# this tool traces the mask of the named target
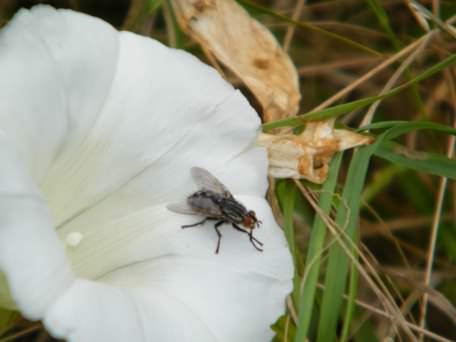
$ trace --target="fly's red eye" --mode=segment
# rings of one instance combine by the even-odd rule
[[[246,216],[245,216],[243,220],[242,225],[247,228],[253,228],[255,222],[252,218],[252,217],[248,215]]]

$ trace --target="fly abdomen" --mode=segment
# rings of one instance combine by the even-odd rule
[[[219,218],[224,215],[220,207],[220,203],[222,198],[220,195],[211,191],[198,191],[188,197],[187,200],[188,205],[196,212],[209,217]]]

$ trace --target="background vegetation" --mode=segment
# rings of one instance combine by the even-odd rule
[[[332,162],[328,180],[322,186],[303,181],[279,180],[269,195],[279,221],[283,225],[296,265],[295,288],[287,303],[287,313],[272,326],[276,333],[275,341],[376,341],[385,340],[412,341],[417,340],[456,341],[456,161],[453,156],[456,115],[456,70],[452,66],[456,61],[456,30],[450,25],[456,18],[456,0],[430,0],[417,3],[417,13],[406,0],[337,0],[317,1],[285,0],[239,0],[240,4],[271,31],[289,54],[298,69],[302,98],[299,113],[305,116],[269,123],[265,128],[293,126],[297,133],[309,119],[337,117],[339,126],[348,126],[373,135],[375,142],[368,146],[336,155]],[[29,7],[40,2],[73,9],[103,18],[116,27],[156,38],[168,45],[186,49],[211,65],[201,47],[184,34],[176,23],[170,0],[71,0],[40,1],[2,0],[0,4],[0,20],[4,25],[20,7]],[[14,313],[0,311],[0,341],[51,341],[39,324],[27,322]],[[262,112],[250,93],[234,75],[224,69],[229,81],[243,90],[255,107]]]

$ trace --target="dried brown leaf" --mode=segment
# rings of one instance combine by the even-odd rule
[[[258,143],[267,148],[269,160],[269,174],[276,178],[303,178],[315,183],[322,183],[326,180],[329,169],[329,164],[334,153],[357,146],[372,143],[372,137],[355,133],[349,130],[333,128],[334,120],[311,122],[307,124],[305,130],[299,135],[279,133],[275,135],[267,134],[260,134],[258,138]]]
[[[201,45],[204,50],[210,52],[222,63],[231,70],[245,83],[262,107],[264,121],[267,122],[294,115],[298,112],[300,96],[297,71],[287,54],[285,53],[271,33],[261,24],[249,16],[247,12],[233,0],[171,0],[179,23],[184,31]]]

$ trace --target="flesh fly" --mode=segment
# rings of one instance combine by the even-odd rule
[[[204,224],[208,220],[216,221],[214,227],[218,237],[215,253],[218,254],[222,235],[219,228],[222,224],[230,224],[235,229],[243,233],[247,234],[252,245],[259,251],[263,251],[261,247],[263,244],[253,236],[253,229],[260,227],[261,221],[258,220],[254,211],[246,209],[244,205],[237,201],[231,193],[218,179],[203,168],[194,167],[190,170],[193,180],[200,189],[187,197],[185,201],[177,203],[168,204],[167,208],[172,211],[180,214],[197,215],[204,216],[204,219],[193,224],[180,226],[183,228],[189,228]]]

